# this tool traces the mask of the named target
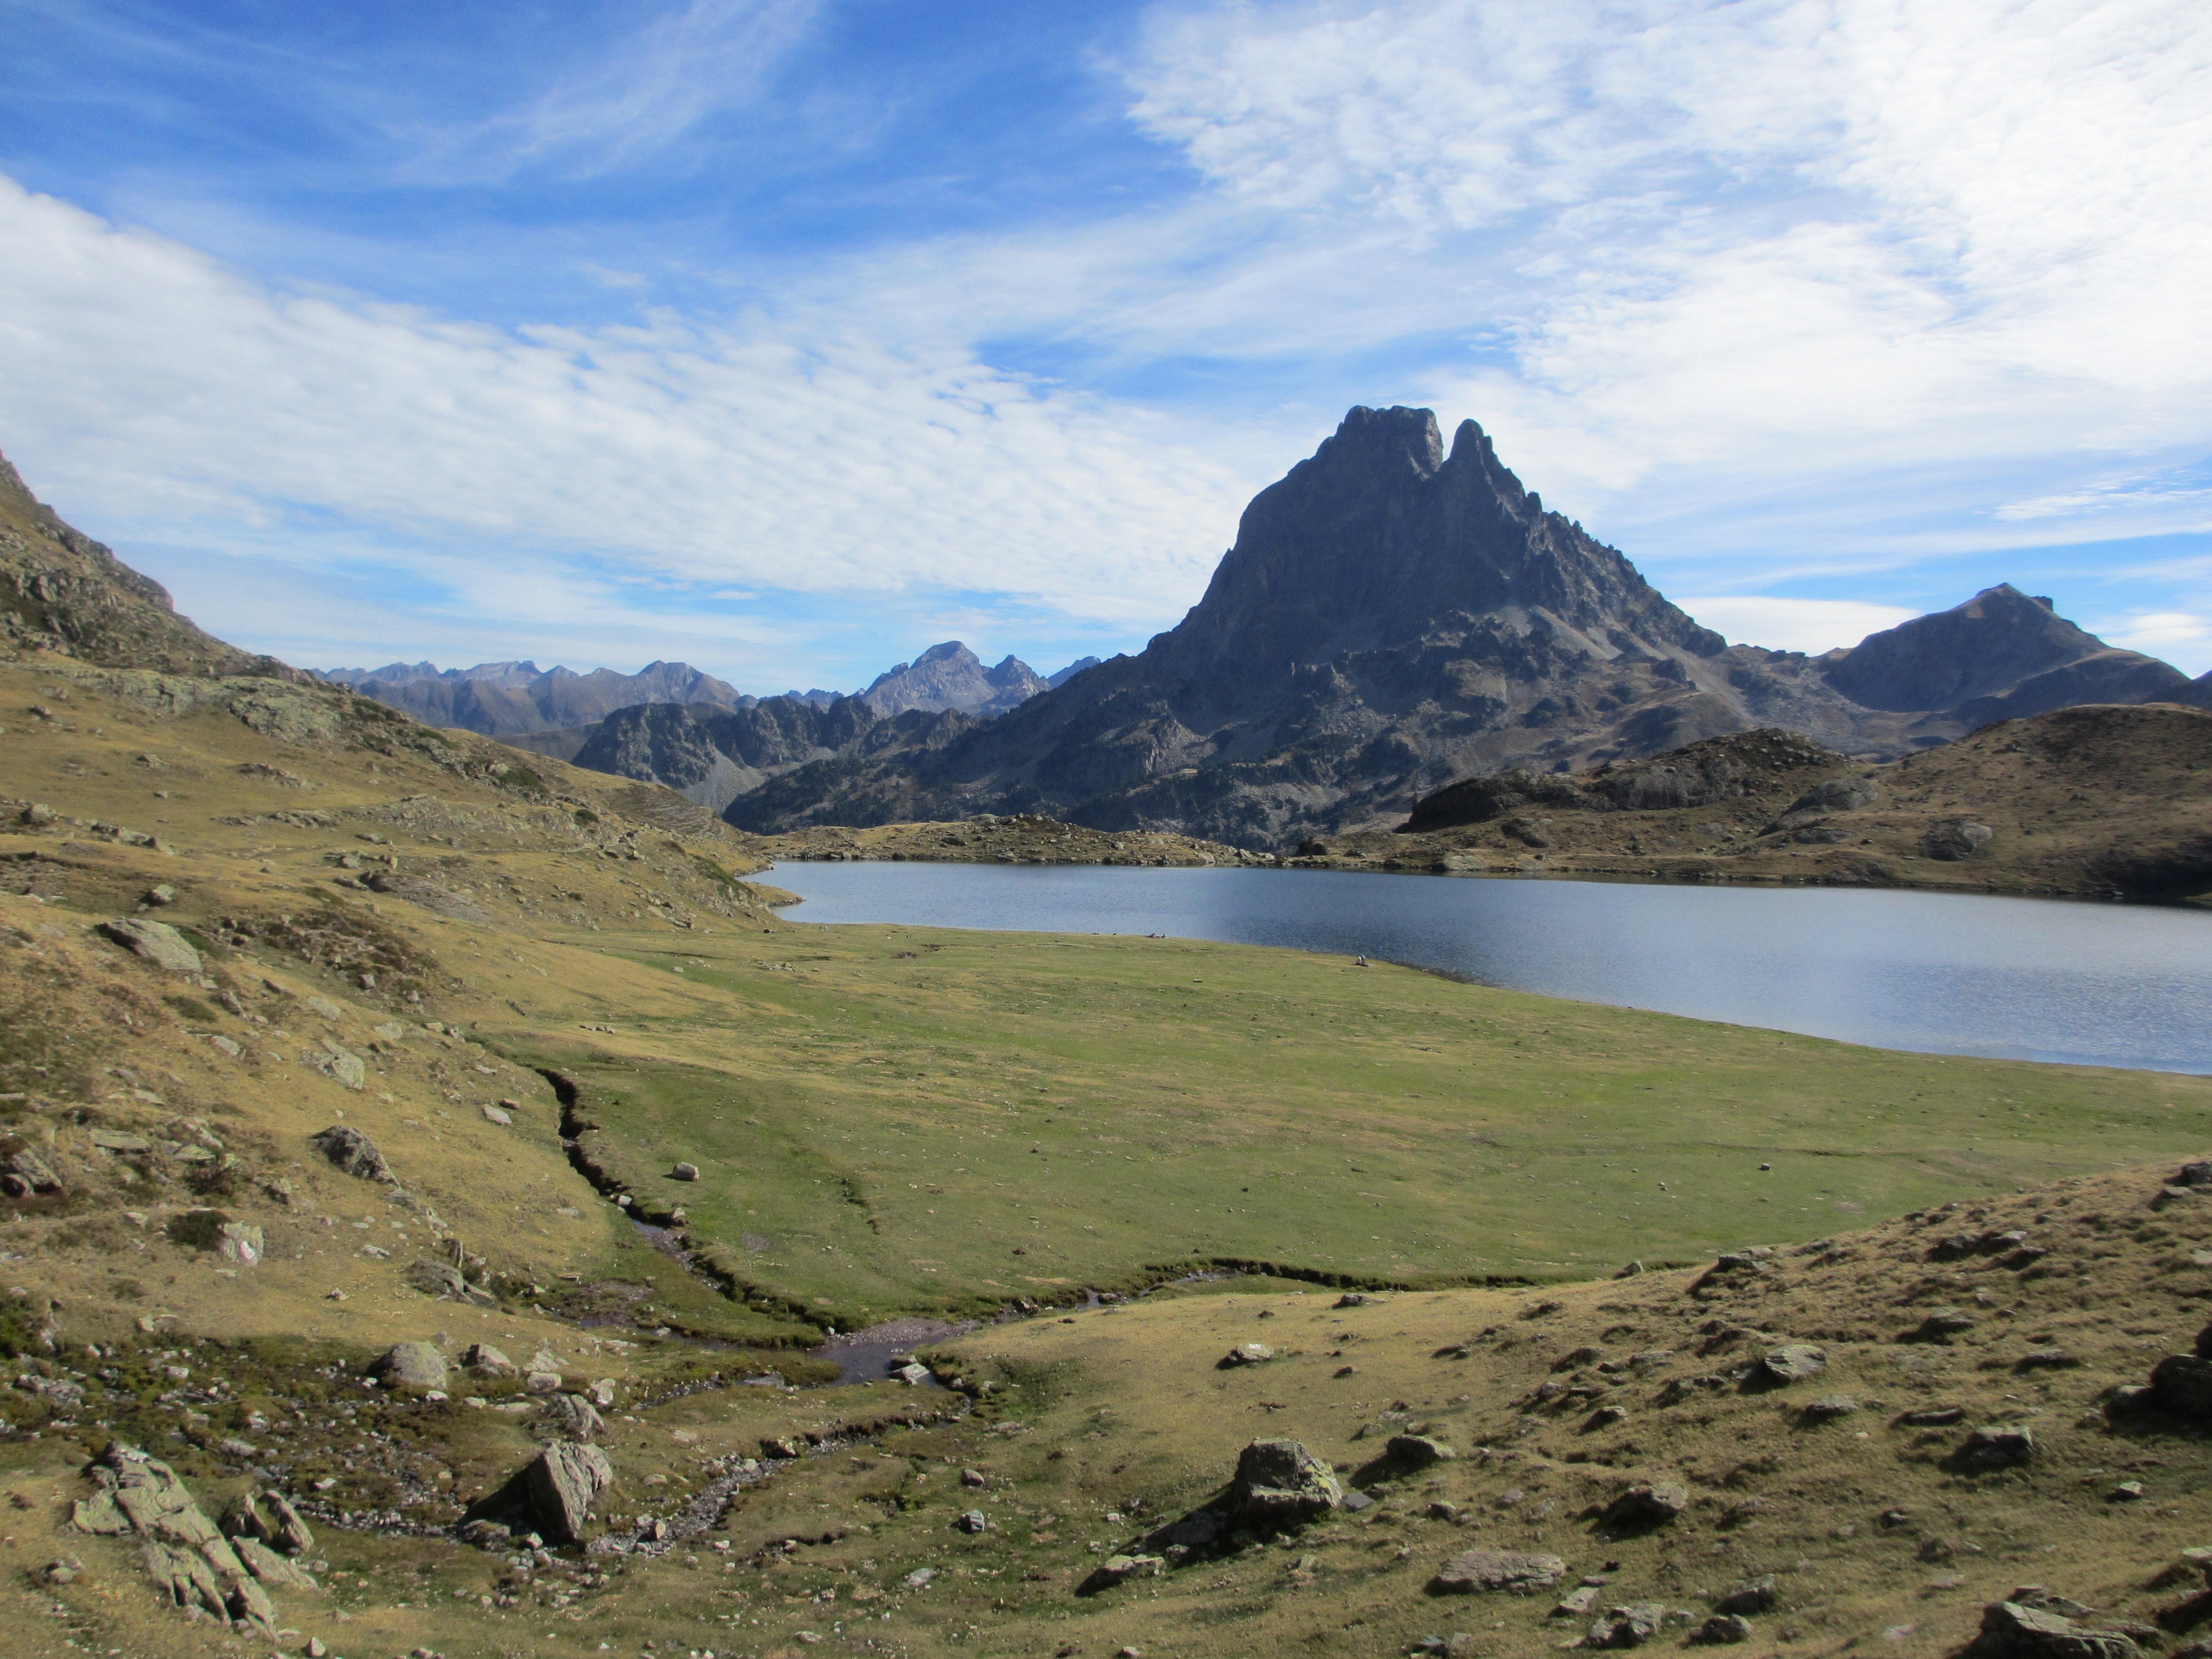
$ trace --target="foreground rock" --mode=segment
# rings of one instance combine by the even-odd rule
[[[257,1537],[243,1537],[241,1550],[207,1517],[174,1470],[142,1451],[115,1442],[88,1470],[95,1494],[75,1505],[71,1522],[79,1530],[103,1536],[136,1535],[143,1540],[143,1565],[161,1596],[173,1605],[268,1634],[274,1624],[274,1609],[263,1583],[313,1589],[313,1581]],[[307,1536],[302,1522],[297,1535]]]
[[[614,1472],[609,1458],[598,1446],[562,1441],[550,1444],[497,1490],[470,1507],[465,1520],[469,1522],[489,1520],[517,1531],[536,1531],[551,1544],[580,1543],[598,1496],[614,1482]]]
[[[2038,1595],[2039,1586],[2014,1591],[2014,1598],[1990,1604],[1985,1608],[1979,1635],[1966,1651],[1976,1659],[2136,1659],[2144,1650],[2130,1633],[2084,1622],[2050,1607],[2048,1592]],[[2094,1618],[2090,1609],[2079,1608],[2081,1613]]]
[[[1238,1516],[1260,1525],[1276,1526],[1310,1520],[1343,1504],[1344,1492],[1329,1465],[1312,1454],[1301,1442],[1286,1439],[1261,1439],[1249,1443],[1241,1453],[1232,1488],[1233,1505]]]

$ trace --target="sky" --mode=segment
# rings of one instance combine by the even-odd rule
[[[1312,451],[1353,404],[1415,404],[1480,422],[1520,477],[1732,641],[1820,651],[2008,580],[2113,641],[2212,671],[2212,9],[2197,0],[1210,0],[1058,7],[1005,0],[388,0],[372,7],[302,7],[289,0],[0,0],[0,448],[62,514],[171,587],[183,611],[235,642],[313,667],[530,659],[584,669],[683,659],[753,691],[853,687],[947,637],[1049,671],[1079,655],[1136,649],[1198,599],[1248,498]]]

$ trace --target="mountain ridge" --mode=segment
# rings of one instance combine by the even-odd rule
[[[1993,720],[2088,702],[2141,702],[2194,694],[2186,676],[2153,658],[2111,647],[2007,585],[1822,657],[1729,644],[1668,600],[1627,560],[1525,489],[1476,422],[1461,422],[1448,450],[1431,410],[1355,408],[1312,455],[1253,498],[1200,604],[1135,655],[1114,658],[972,731],[809,762],[735,798],[724,811],[733,825],[758,833],[1003,812],[1039,812],[1091,828],[1190,833],[1247,848],[1282,848],[1310,835],[1395,822],[1422,796],[1458,778],[1514,767],[1575,770],[1765,726],[1784,726],[1844,752],[1885,759],[1962,736]]]

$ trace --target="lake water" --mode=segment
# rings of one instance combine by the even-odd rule
[[[794,920],[1085,933],[1158,934],[1392,960],[1510,988],[1905,1049],[2212,1073],[2212,912],[2146,907],[1850,889],[1723,887],[1267,870],[847,862],[780,865],[771,879],[803,897]]]

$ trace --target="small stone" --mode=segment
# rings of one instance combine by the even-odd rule
[[[1942,1307],[1933,1310],[1925,1316],[1914,1334],[1920,1340],[1946,1342],[1952,1337],[1972,1328],[1977,1322],[1975,1316],[1957,1307]]]
[[[1902,1413],[1897,1420],[1901,1425],[1911,1426],[1945,1426],[1960,1422],[1966,1414],[1964,1407],[1954,1406],[1914,1409]]]
[[[958,1528],[964,1533],[971,1534],[979,1534],[988,1530],[989,1523],[984,1512],[978,1510],[971,1510],[962,1514],[956,1523]]]
[[[1217,1363],[1217,1369],[1229,1369],[1266,1363],[1275,1358],[1274,1351],[1267,1345],[1255,1342],[1239,1345],[1232,1349]]]
[[[1587,1583],[1578,1586],[1559,1600],[1552,1609],[1551,1616],[1557,1618],[1579,1618],[1588,1613],[1595,1605],[1601,1594],[1602,1586]]]
[[[512,1127],[513,1118],[509,1112],[500,1107],[487,1104],[480,1108],[483,1117],[488,1121],[501,1127]]]
[[[551,1395],[559,1393],[565,1385],[565,1379],[558,1371],[532,1370],[526,1375],[525,1384],[527,1391],[533,1394]]]
[[[546,1401],[546,1415],[549,1424],[567,1437],[580,1440],[591,1440],[605,1430],[605,1423],[599,1413],[590,1401],[578,1395],[556,1394]]]
[[[988,1485],[988,1479],[981,1471],[972,1468],[966,1468],[962,1471],[960,1479],[963,1486],[973,1488],[983,1488]]]
[[[173,886],[165,884],[152,887],[143,895],[143,902],[148,905],[158,908],[169,906],[176,902],[177,894]]]
[[[1832,1395],[1821,1397],[1808,1404],[1803,1409],[1803,1416],[1810,1421],[1830,1421],[1854,1413],[1859,1409],[1859,1403],[1855,1397],[1848,1395]]]
[[[2110,1500],[2117,1502],[2133,1502],[2142,1500],[2145,1495],[2145,1488],[2142,1482],[2130,1480],[2118,1483],[2109,1494]]]
[[[671,1171],[671,1177],[677,1181],[688,1182],[696,1182],[700,1178],[700,1171],[696,1164],[687,1162],[676,1163]]]

